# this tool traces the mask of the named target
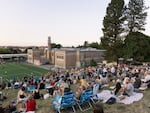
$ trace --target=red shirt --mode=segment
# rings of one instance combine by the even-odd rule
[[[27,113],[29,111],[35,111],[36,109],[36,101],[33,99],[27,102],[26,103],[26,109]]]
[[[51,86],[54,86],[55,85],[55,81],[51,81]]]

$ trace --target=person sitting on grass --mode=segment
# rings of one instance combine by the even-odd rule
[[[5,113],[14,113],[15,112],[17,108],[16,107],[16,102],[14,100],[10,102],[4,109],[5,109]],[[0,111],[1,111],[1,110],[0,109]]]
[[[77,88],[77,92],[76,90],[75,95],[76,99],[79,99],[81,94],[83,93],[86,88],[83,86],[78,86]]]
[[[40,99],[42,96],[41,97],[40,92],[37,86],[36,86],[34,90],[33,91],[33,95],[34,99]]]
[[[14,89],[18,89],[20,86],[19,80],[17,80],[14,84]]]
[[[23,101],[27,100],[27,94],[25,92],[25,87],[22,87],[18,92],[17,98],[17,102]]]
[[[45,89],[45,84],[43,80],[41,82],[40,80],[39,89]]]
[[[133,86],[134,84],[134,91],[136,92],[140,92],[140,89],[139,88],[141,87],[141,83],[142,83],[141,79],[140,79],[138,74],[135,75],[135,80]]]
[[[117,82],[114,90],[114,94],[117,98],[118,96],[120,100],[124,99],[126,97],[123,95],[124,89],[122,87],[120,82]]]
[[[26,113],[35,113],[36,109],[36,101],[34,100],[32,95],[30,94],[28,97],[28,99],[26,103]]]
[[[70,88],[69,87],[68,83],[67,83],[65,78],[61,80],[59,88],[60,90],[61,95],[65,94],[64,93],[64,89],[66,88]]]
[[[134,91],[134,87],[132,83],[130,82],[130,78],[126,78],[124,88],[124,95],[131,96],[132,96]]]
[[[84,75],[81,80],[80,78],[80,85],[86,88],[89,86],[88,82],[86,80]]]
[[[55,95],[60,95],[60,91],[58,87],[56,85],[54,88],[53,97],[57,96]]]

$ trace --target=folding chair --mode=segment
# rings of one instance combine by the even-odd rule
[[[99,102],[99,100],[97,94],[99,90],[99,86],[101,86],[97,83],[93,85],[93,95],[91,97],[92,102],[95,104]]]
[[[30,92],[34,92],[32,91],[36,88],[35,87],[34,85],[30,85],[28,91]]]
[[[92,106],[90,102],[91,101],[91,97],[93,94],[92,90],[88,89],[86,89],[80,96],[79,100],[77,100],[77,104],[79,108],[82,112],[86,111],[92,108]],[[87,104],[90,106],[88,108],[84,108],[83,110],[83,105],[84,105]]]
[[[40,80],[38,76],[37,75],[34,79],[35,82],[39,82],[39,80]]]
[[[74,113],[76,112],[74,107],[75,103],[75,97],[73,92],[65,92],[63,96],[61,98],[61,102],[59,103],[55,102],[54,104],[56,104],[54,106],[55,110],[59,113],[61,112],[61,110],[69,108],[73,108],[72,109]]]

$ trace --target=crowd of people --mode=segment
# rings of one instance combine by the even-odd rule
[[[89,89],[93,90],[94,83],[95,84],[99,84],[100,87],[99,90],[108,85],[110,82],[115,84],[115,86],[112,92],[113,92],[116,97],[121,100],[126,98],[124,97],[127,96],[132,96],[134,91],[135,92],[141,92],[139,91],[144,90],[149,87],[150,87],[150,67],[145,65],[146,66],[133,66],[124,64],[116,66],[114,65],[109,66],[105,64],[102,65],[94,67],[89,67],[81,69],[73,69],[65,71],[58,70],[50,73],[48,73],[40,77],[35,76],[27,77],[25,76],[22,81],[18,80],[12,82],[14,83],[8,83],[6,87],[6,88],[10,88],[19,89],[18,94],[16,98],[16,109],[14,109],[14,111],[16,110],[21,111],[25,110],[28,113],[34,113],[36,110],[36,99],[47,99],[50,97],[54,98],[58,95],[60,95],[59,97],[61,98],[65,92],[73,91],[75,92],[75,96],[78,100],[79,99],[81,94],[87,89]],[[95,108],[94,113],[98,113],[96,110],[99,109],[96,104]],[[39,91],[43,89],[47,92],[43,94]],[[34,86],[32,91],[30,93],[30,86]],[[76,88],[72,88],[72,84],[77,87]],[[103,110],[99,113],[103,113],[104,111]]]

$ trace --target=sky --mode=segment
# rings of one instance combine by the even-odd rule
[[[64,46],[74,46],[83,45],[84,41],[88,41],[89,43],[94,42],[100,42],[100,37],[104,36],[103,35],[102,30],[103,24],[102,26],[103,19],[106,14],[106,9],[111,0],[0,0],[0,46],[47,46],[48,35],[49,37],[50,35],[52,43],[58,43]],[[150,8],[147,10],[148,14],[146,21],[147,23],[145,27],[146,29],[145,34],[150,36]],[[150,3],[150,0],[145,0],[145,4],[147,7]],[[129,0],[125,0],[126,3]]]

